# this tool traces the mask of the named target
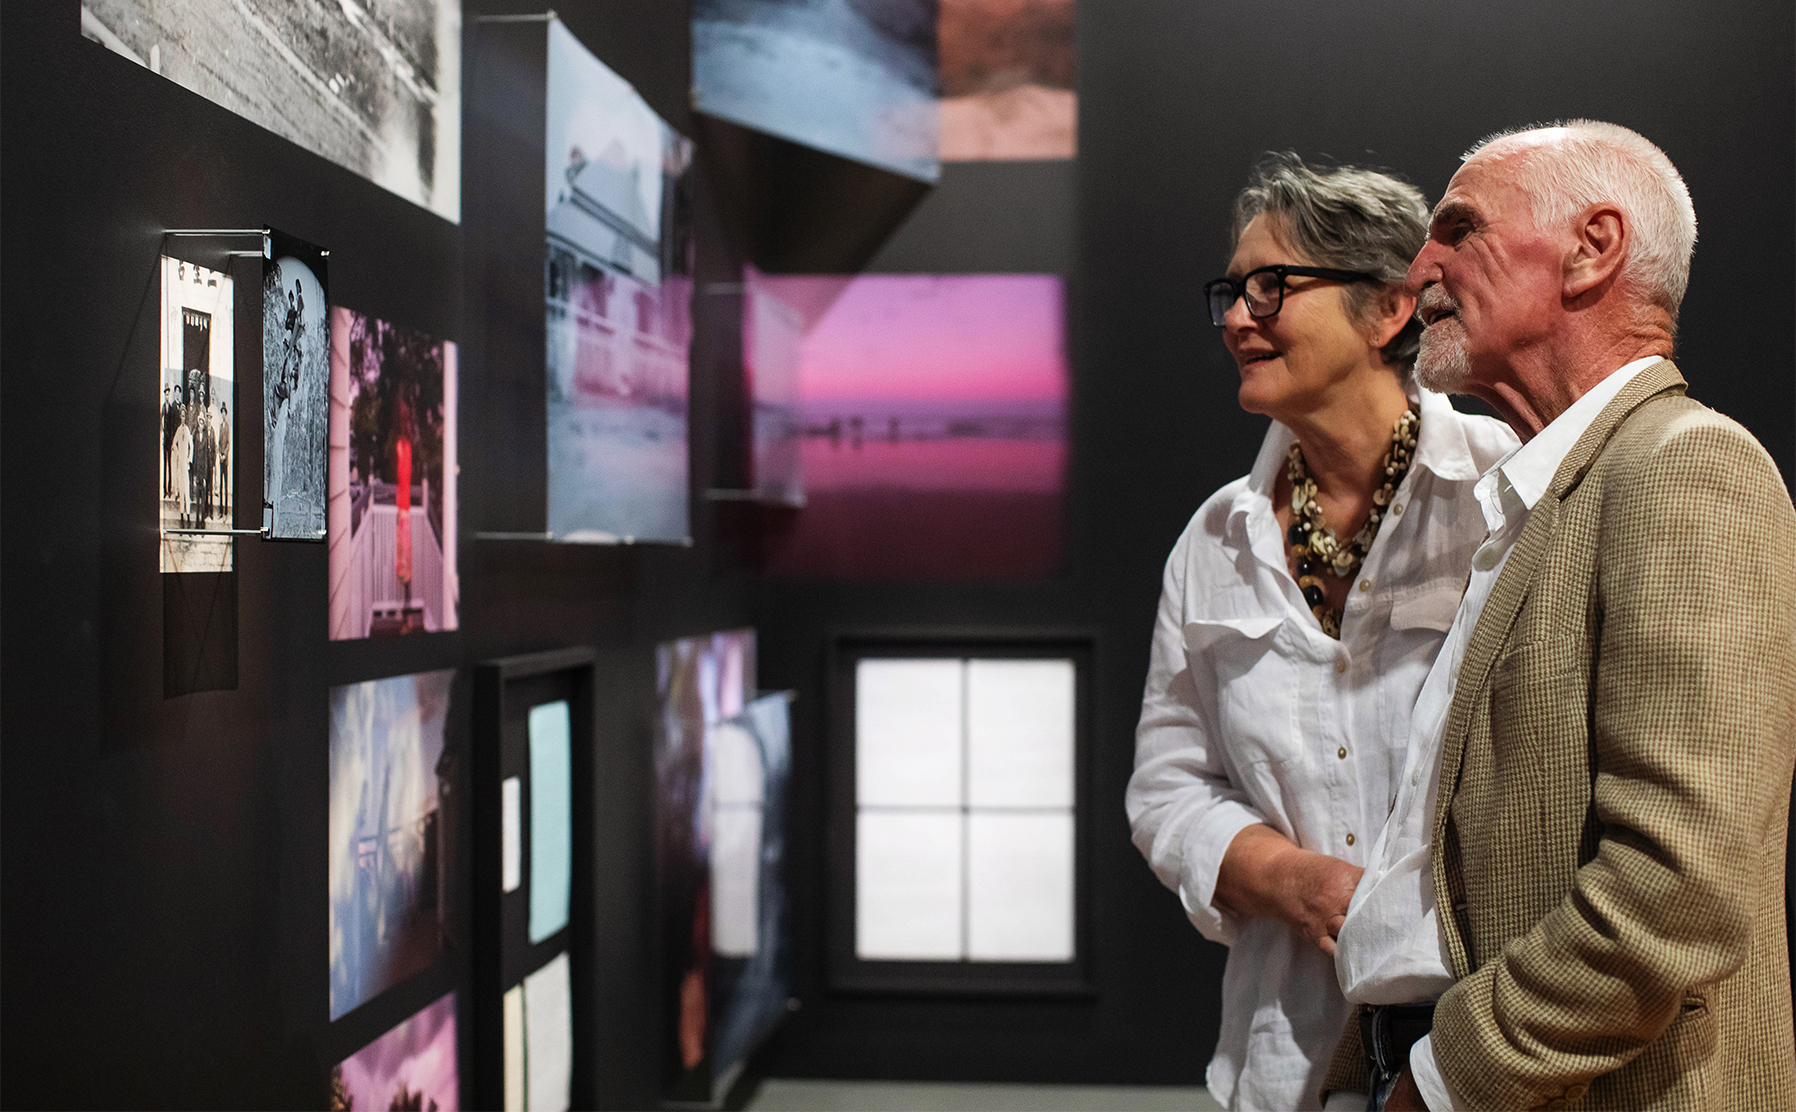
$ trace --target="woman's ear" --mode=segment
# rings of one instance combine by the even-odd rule
[[[1416,308],[1416,297],[1407,291],[1402,284],[1386,284],[1373,304],[1373,311],[1370,322],[1371,327],[1368,339],[1373,347],[1381,349],[1397,338],[1414,316]]]

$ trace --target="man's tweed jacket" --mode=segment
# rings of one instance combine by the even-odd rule
[[[1743,428],[1684,396],[1685,381],[1670,361],[1659,361],[1629,383],[1576,443],[1530,516],[1469,641],[1444,736],[1432,869],[1454,986],[1438,1002],[1432,1045],[1459,1099],[1479,1108],[1796,1108],[1796,1067],[1784,902],[1785,846],[1796,730],[1796,513],[1772,459]]]

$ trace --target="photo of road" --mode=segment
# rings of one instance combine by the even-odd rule
[[[81,34],[251,121],[456,223],[460,218],[460,0],[82,0]]]

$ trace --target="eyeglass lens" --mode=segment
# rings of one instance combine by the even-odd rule
[[[1211,321],[1217,327],[1223,327],[1227,313],[1237,298],[1244,297],[1249,315],[1255,318],[1265,318],[1276,314],[1282,306],[1283,281],[1281,275],[1273,271],[1253,272],[1240,283],[1227,279],[1219,279],[1209,284],[1207,290]]]

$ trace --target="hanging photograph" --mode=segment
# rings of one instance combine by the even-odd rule
[[[941,155],[942,161],[1071,159],[1076,155],[1077,111],[1074,0],[939,0]]]
[[[349,1112],[354,1109],[405,1109],[420,1112],[457,1112],[460,1106],[457,1057],[456,998],[452,992],[409,1018],[332,1069],[330,1105],[332,1112]]]
[[[710,1053],[714,1096],[719,1082],[734,1076],[734,1068],[746,1060],[787,1013],[790,984],[784,873],[785,792],[790,765],[790,700],[784,691],[758,697],[708,732],[705,808],[711,832],[711,996],[713,1017]]]
[[[756,649],[753,629],[710,633],[660,644],[656,656],[658,700],[655,739],[657,866],[664,965],[664,1085],[669,1098],[711,1101],[710,1049],[716,1034],[714,1020],[711,863],[712,827],[705,792],[707,737],[714,726],[741,713],[755,695]]]
[[[264,467],[262,524],[269,539],[323,541],[326,534],[326,485],[330,374],[330,348],[326,252],[278,232],[269,233],[263,266],[263,387]]]
[[[233,280],[228,275],[163,255],[160,260],[161,296],[159,352],[161,396],[159,490],[161,535],[159,565],[163,573],[225,572],[233,569],[233,538],[181,533],[170,530],[228,530],[233,527],[234,453],[232,448],[234,393]]]
[[[940,176],[937,86],[937,0],[694,0],[692,30],[694,110],[912,178],[932,182]]]
[[[191,0],[81,0],[80,27],[82,35],[246,119],[455,223],[460,220],[461,0],[358,0],[295,3],[290,0],[236,0],[214,3]]]
[[[1067,454],[1066,405],[1069,391],[1063,281],[1055,275],[871,275],[853,276],[759,276],[756,286],[803,318],[798,350],[805,508],[768,527],[763,538],[764,569],[775,576],[841,579],[997,580],[1038,579],[1056,574],[1061,562]]]
[[[630,85],[591,55],[559,21],[549,21],[545,215],[546,261],[547,529],[556,540],[587,543],[684,542],[688,540],[688,395],[693,255],[689,174],[693,147],[654,113]]]
[[[762,281],[760,272],[751,266],[744,269],[742,328],[743,367],[750,400],[751,485],[756,502],[799,507],[805,504],[802,461],[803,423],[799,390],[800,351],[804,333],[804,313],[780,299],[775,287]]]
[[[453,630],[458,627],[456,460],[456,344],[341,307],[331,308],[328,540],[330,639],[339,640]]]
[[[441,865],[448,833],[440,819],[446,722],[455,671],[445,670],[334,687],[330,693],[329,903],[330,1013],[332,1021],[432,965],[442,952],[445,879]]]

